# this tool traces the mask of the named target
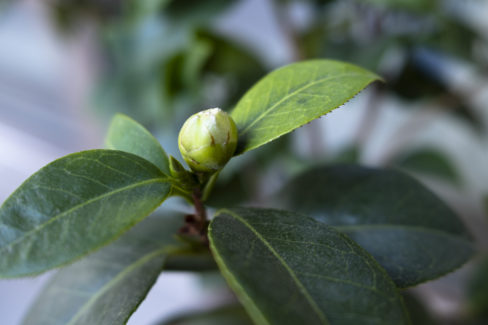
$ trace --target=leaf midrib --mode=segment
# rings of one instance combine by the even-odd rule
[[[209,234],[210,248],[213,253],[216,262],[224,278],[225,278],[229,285],[237,295],[242,304],[245,306],[249,314],[256,324],[260,324],[271,325],[262,312],[254,302],[249,296],[244,288],[240,284],[236,279],[236,278],[228,269],[226,264],[223,260],[218,249],[215,245],[213,241],[212,234],[212,222],[209,227]],[[215,217],[218,215],[216,213]]]
[[[148,184],[160,182],[162,183],[167,182],[167,178],[156,178],[154,179],[150,179],[128,185],[92,198],[85,201],[72,207],[71,208],[56,215],[45,222],[26,232],[24,234],[8,244],[0,248],[0,252],[5,252],[3,251],[9,250],[16,245],[20,243],[26,238],[36,233],[41,230],[65,215],[84,207],[85,206],[109,196],[127,190],[129,190],[138,186],[142,186]]]
[[[255,234],[258,239],[262,241],[262,242],[271,252],[278,260],[288,272],[295,283],[308,302],[323,324],[328,325],[329,323],[326,317],[319,308],[308,292],[304,285],[300,281],[296,275],[286,262],[263,236],[250,224],[244,219],[237,214],[229,210],[225,209],[221,210],[219,214],[223,213],[227,213],[233,217],[240,222]]]
[[[84,313],[104,294],[119,283],[125,276],[134,270],[138,267],[144,264],[159,255],[167,254],[170,250],[167,246],[145,255],[139,259],[124,268],[114,277],[108,282],[99,289],[96,294],[90,297],[76,313],[66,325],[70,325],[75,324]]]
[[[358,75],[362,75],[357,73],[347,73],[339,75],[323,77],[313,81],[303,86],[288,94],[275,103],[263,112],[241,131],[239,133],[240,136],[242,136],[249,131],[249,129],[262,119],[278,106],[282,103],[298,93],[307,89],[315,85],[328,80],[344,77]]]

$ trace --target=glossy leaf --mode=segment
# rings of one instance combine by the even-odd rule
[[[160,273],[167,257],[180,244],[174,239],[174,235],[183,224],[182,216],[165,216],[163,217],[150,217],[113,243],[94,254],[76,263],[58,271],[43,290],[24,320],[24,325],[59,325],[110,324],[114,325],[124,324],[142,301]]]
[[[107,148],[128,152],[142,157],[151,162],[158,167],[167,175],[169,175],[169,160],[164,150],[160,144],[148,130],[131,118],[123,114],[116,114],[112,120],[106,139],[106,144]]]
[[[239,305],[233,306],[226,306],[213,309],[208,311],[189,313],[188,312],[183,315],[175,317],[169,320],[159,323],[159,325],[252,325],[254,324],[249,317],[243,307]]]
[[[141,220],[157,207],[168,195],[170,187],[166,177],[157,167],[140,157],[120,151],[108,150],[92,150],[69,155],[52,162],[40,170],[23,183],[4,203],[0,209],[0,277],[12,277],[36,274],[70,262],[110,242]]]
[[[329,112],[343,104],[372,82],[381,79],[371,72],[350,64],[329,60],[312,60],[289,65],[274,71],[263,78],[242,97],[231,114],[239,129],[239,143],[238,154],[254,149],[283,135]]]
[[[398,286],[407,287],[441,276],[459,267],[467,261],[474,252],[466,229],[456,215],[437,197],[417,181],[405,174],[394,170],[383,170],[350,165],[340,165],[331,167],[319,167],[306,172],[292,180],[277,196],[280,207],[285,207],[307,214],[324,223],[333,226],[347,234],[376,258],[379,263],[383,266]]]
[[[210,224],[209,232],[210,246],[222,273],[256,324],[402,324],[409,323],[403,302],[394,284],[384,271],[368,253],[343,234],[328,226],[304,215],[280,210],[239,208],[230,210],[221,210]]]
[[[395,165],[405,168],[414,172],[417,172],[442,179],[457,185],[460,181],[460,177],[455,167],[449,158],[444,154],[436,149],[430,148],[420,148],[418,149],[400,156],[395,159]]]

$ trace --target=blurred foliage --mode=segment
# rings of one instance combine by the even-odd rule
[[[58,1],[53,5],[61,26],[67,31],[71,27],[63,22],[75,22],[79,17],[88,15],[99,23],[101,42],[106,58],[106,68],[102,71],[100,85],[96,87],[95,104],[107,117],[117,112],[123,112],[136,118],[151,129],[175,129],[189,114],[211,106],[227,109],[266,71],[260,62],[247,50],[238,44],[215,33],[212,28],[212,22],[236,1],[220,0],[203,1],[195,0],[184,0],[172,1],[168,0],[134,1]]]
[[[487,218],[488,220],[488,194],[485,194],[483,198],[483,201],[484,211]]]
[[[406,307],[409,312],[412,324],[419,325],[432,325],[439,324],[438,321],[437,323],[421,301],[417,297],[411,293],[405,290],[402,294],[404,301]]]
[[[407,170],[426,175],[436,177],[451,183],[454,185],[459,185],[460,181],[460,176],[458,173],[456,168],[447,155],[435,148],[419,148],[409,152],[403,153],[395,159],[394,165],[407,169]]]
[[[177,316],[172,319],[159,323],[159,325],[252,325],[253,323],[242,306],[238,305],[222,306],[209,311],[202,312],[186,313],[180,316]]]
[[[482,65],[476,57],[473,50],[475,42],[484,42],[483,38],[469,25],[456,16],[449,7],[446,1],[376,0],[346,1],[328,3],[324,6],[316,3],[316,12],[308,28],[300,32],[298,41],[306,57],[330,57],[353,62],[378,72],[384,76],[390,92],[402,98],[413,102],[441,96],[448,94],[455,100],[444,108],[457,117],[467,118],[475,115],[467,100],[458,96],[451,88],[447,75],[452,59]],[[469,118],[472,126],[479,129],[479,119]]]
[[[108,116],[118,111],[129,114],[152,129],[174,128],[190,114],[203,108],[218,106],[229,111],[244,91],[267,71],[257,56],[230,38],[221,36],[215,31],[214,22],[238,1],[218,0],[201,1],[197,0],[95,1],[54,0],[50,2],[61,27],[67,30],[84,16],[98,22],[106,62],[96,94],[95,105]],[[389,92],[413,102],[448,94],[456,100],[446,106],[446,111],[469,122],[478,130],[483,127],[466,100],[451,92],[445,73],[449,68],[444,57],[478,63],[473,51],[474,43],[484,40],[471,26],[454,14],[448,2],[443,0],[348,0],[344,1],[322,0],[275,0],[277,11],[287,11],[294,4],[308,5],[311,10],[306,24],[298,29],[288,21],[282,22],[291,32],[302,58],[325,57],[345,60],[379,72],[386,78]]]
[[[485,256],[476,268],[468,285],[468,305],[470,312],[472,318],[470,324],[486,324],[488,321],[488,283],[487,279],[488,273],[488,256]]]

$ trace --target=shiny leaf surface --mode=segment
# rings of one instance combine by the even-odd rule
[[[69,155],[52,162],[30,177],[6,200],[0,209],[0,277],[12,277],[36,274],[70,262],[110,242],[141,220],[157,207],[168,195],[170,187],[165,175],[155,166],[142,158],[125,152],[110,150],[92,150]]]
[[[211,223],[209,230],[210,247],[224,276],[256,324],[409,324],[408,318],[401,298],[394,284],[385,272],[368,253],[343,234],[328,226],[304,215],[279,210],[240,208],[229,210],[221,210]]]
[[[297,128],[333,110],[346,102],[373,81],[381,79],[376,75],[359,67],[338,61],[326,60],[312,60],[292,64],[273,71],[262,79],[249,90],[237,104],[231,115],[238,126],[239,134],[239,141],[238,154],[254,149],[292,131]]]

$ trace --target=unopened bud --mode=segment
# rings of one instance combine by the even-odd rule
[[[194,172],[212,173],[221,169],[230,159],[233,155],[236,149],[238,136],[237,132],[237,128],[231,117],[225,112],[218,108],[213,108],[202,111],[191,116],[184,124],[180,131],[178,141],[180,151],[185,161]]]

